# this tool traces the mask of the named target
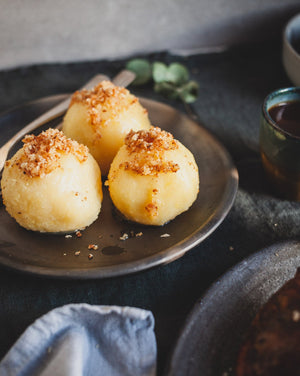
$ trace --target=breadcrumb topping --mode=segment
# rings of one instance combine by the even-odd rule
[[[139,100],[126,89],[115,85],[109,81],[103,81],[89,91],[85,89],[74,93],[72,97],[70,107],[75,103],[81,103],[87,106],[89,119],[92,125],[96,126],[99,125],[106,125],[121,112],[125,110],[138,101]]]
[[[145,206],[145,210],[147,211],[150,216],[154,217],[158,215],[158,206],[154,203],[149,203],[149,204]]]
[[[152,127],[148,130],[130,131],[125,139],[125,143],[128,153],[133,157],[130,161],[126,161],[121,164],[120,168],[133,171],[141,175],[156,175],[159,173],[175,172],[179,170],[179,165],[171,161],[166,161],[164,157],[166,151],[178,149],[178,144],[171,133],[162,130],[158,127]]]
[[[19,159],[15,163],[24,173],[30,177],[42,177],[51,172],[56,168],[60,166],[59,162],[62,155],[67,154],[73,154],[82,164],[88,157],[88,148],[85,146],[75,141],[68,138],[59,130],[50,128],[36,136],[34,135],[28,135],[22,140],[24,144],[23,147],[23,153]]]

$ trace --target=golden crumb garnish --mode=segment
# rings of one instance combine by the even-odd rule
[[[120,168],[133,171],[141,175],[157,175],[158,173],[177,172],[179,169],[179,164],[164,159],[165,151],[178,149],[178,144],[177,142],[170,133],[162,130],[158,127],[152,127],[148,130],[130,131],[125,139],[125,144],[128,152],[131,157],[130,161],[126,161],[121,164]]]
[[[116,117],[123,111],[138,101],[139,100],[126,89],[115,85],[109,81],[103,81],[89,91],[85,89],[74,93],[72,97],[70,107],[75,103],[81,103],[88,107],[88,114],[91,124],[95,126],[108,124],[110,120]]]
[[[143,130],[135,131],[131,130],[127,135],[125,139],[125,144],[129,153],[143,152],[152,151],[156,151],[173,150],[178,149],[178,145],[176,141],[171,133],[165,131],[158,127],[152,127],[148,130]]]
[[[59,130],[50,128],[36,136],[34,135],[28,135],[22,140],[24,144],[23,147],[23,153],[19,159],[14,162],[23,172],[25,174],[30,177],[43,177],[51,172],[56,168],[60,166],[60,159],[63,154],[73,154],[80,162],[84,162],[88,157],[88,149],[86,146],[82,145],[75,141],[68,138]]]
[[[154,217],[158,215],[158,206],[154,203],[150,202],[152,203],[150,203],[145,206],[145,210],[148,212],[151,217]]]
[[[159,236],[162,238],[166,238],[172,236],[168,233],[165,233]]]
[[[90,249],[97,250],[98,249],[98,245],[94,244],[89,244],[88,247],[89,251]]]
[[[122,233],[124,234],[118,238],[123,241],[128,239],[129,237],[130,236],[126,233]]]
[[[78,238],[82,237],[82,233],[78,230],[75,232],[76,237]]]

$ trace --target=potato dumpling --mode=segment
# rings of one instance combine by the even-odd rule
[[[108,81],[103,81],[91,90],[84,90],[75,92],[72,97],[71,103],[63,121],[63,132],[69,137],[87,146],[94,157],[99,164],[102,174],[107,175],[111,163],[118,150],[124,143],[124,139],[127,133],[131,130],[148,129],[150,126],[147,110],[143,108],[136,97],[123,87],[119,87]]]
[[[3,201],[9,214],[22,226],[30,230],[45,232],[70,232],[84,228],[89,225],[97,218],[101,208],[102,197],[101,174],[98,164],[89,153],[87,147],[67,138],[61,131],[49,129],[37,136],[31,135],[25,137],[23,147],[5,164],[1,184]]]
[[[117,209],[129,220],[148,225],[162,225],[188,209],[196,199],[199,189],[199,179],[198,168],[191,152],[169,133],[153,126],[150,130],[142,131],[130,131],[125,140],[125,144],[121,148],[112,162],[107,181],[111,198]]]

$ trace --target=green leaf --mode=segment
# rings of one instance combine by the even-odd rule
[[[166,81],[168,67],[163,63],[159,62],[154,62],[153,65],[153,79],[155,83],[158,83]]]
[[[189,77],[189,73],[186,67],[183,65],[179,63],[171,63],[167,70],[166,79],[166,81],[171,82],[178,86],[184,84],[188,81]]]
[[[167,96],[171,94],[175,91],[176,91],[176,87],[171,83],[165,82],[167,81],[164,81],[160,82],[156,82],[154,88],[155,91],[164,95],[168,95]]]
[[[152,77],[152,68],[150,63],[145,59],[131,59],[126,65],[126,69],[127,69],[135,73],[136,77],[133,83],[135,85],[141,85],[147,83]]]
[[[178,90],[174,84],[164,81],[155,84],[154,89],[156,92],[161,94],[169,98],[174,99],[179,98],[179,94]]]
[[[192,103],[196,101],[198,94],[199,86],[197,82],[193,81],[189,81],[189,82],[179,88],[179,95],[182,100],[186,103]]]
[[[148,82],[152,77],[154,82],[154,90],[159,93],[169,98],[181,100],[186,103],[192,103],[196,101],[198,94],[198,83],[194,81],[188,81],[189,77],[188,69],[182,63],[172,63],[168,66],[161,62],[154,62],[152,65],[147,59],[133,59],[127,63],[126,68],[134,72],[137,76],[133,84],[140,85]]]

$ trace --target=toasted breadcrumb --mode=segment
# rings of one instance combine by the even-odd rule
[[[94,244],[89,244],[88,247],[89,251],[90,249],[97,250],[98,249],[98,245]]]
[[[121,235],[119,239],[123,241],[128,239],[129,237],[130,236],[126,233],[125,232],[122,236]]]
[[[158,215],[158,206],[154,203],[150,202],[152,203],[149,203],[149,204],[145,206],[145,210],[149,213],[150,216],[154,217]]]
[[[82,237],[82,233],[78,230],[75,232],[76,237],[78,238]]]
[[[132,157],[131,161],[126,161],[120,164],[120,168],[133,171],[141,175],[156,175],[159,173],[175,172],[179,170],[179,165],[171,161],[166,161],[164,157],[165,152],[169,150],[174,150],[178,149],[178,144],[177,142],[170,133],[162,130],[158,127],[152,127],[148,130],[130,131],[125,139],[125,144],[128,152]]]
[[[119,87],[108,81],[103,81],[89,91],[85,89],[74,93],[72,97],[70,107],[75,103],[80,103],[87,106],[89,119],[92,125],[96,126],[100,125],[107,125],[112,119],[138,101],[138,99],[123,87]]]
[[[175,150],[178,149],[178,145],[172,134],[168,132],[162,130],[158,127],[152,127],[148,130],[143,130],[135,131],[131,130],[128,134],[125,139],[125,143],[130,154],[131,153],[153,151]]]
[[[73,154],[82,164],[88,157],[88,149],[86,146],[82,145],[75,141],[68,138],[59,130],[50,128],[36,136],[34,135],[28,135],[22,140],[24,144],[23,147],[23,154],[21,154],[20,158],[15,161],[15,163],[23,172],[25,174],[30,177],[43,177],[51,172],[55,169],[60,166],[60,159],[63,154]]]

